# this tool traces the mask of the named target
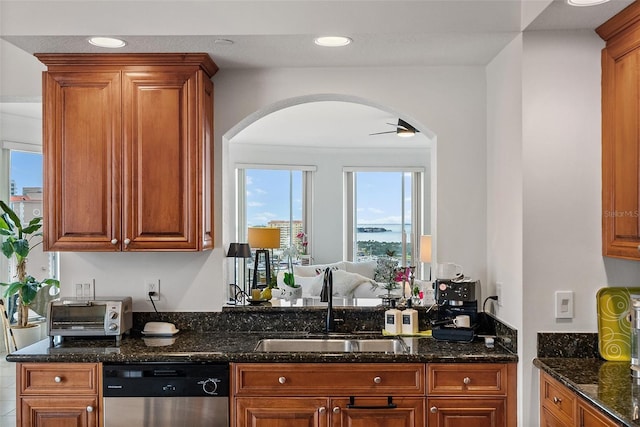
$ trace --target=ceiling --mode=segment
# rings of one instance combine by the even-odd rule
[[[0,37],[28,52],[102,52],[106,50],[87,44],[86,37],[93,35],[120,36],[129,43],[121,52],[208,52],[221,68],[272,67],[314,67],[409,66],[432,65],[485,65],[523,29],[593,29],[633,1],[629,0],[612,0],[605,4],[589,7],[571,7],[562,0],[302,0],[222,0],[63,1],[0,0]],[[313,44],[314,36],[331,34],[349,35],[354,43],[342,49],[321,48]],[[232,40],[233,44],[220,43],[220,40]]]
[[[37,52],[113,52],[87,44],[86,38],[92,35],[119,36],[129,43],[117,52],[208,52],[221,69],[288,67],[358,67],[468,65],[485,65],[523,30],[592,30],[628,5],[633,0],[617,0],[591,7],[571,7],[563,0],[282,0],[143,0],[137,1],[59,0],[0,0],[0,38],[31,54]],[[278,145],[302,144],[303,140],[312,145],[333,138],[336,147],[349,141],[367,145],[404,144],[430,144],[423,134],[402,140],[393,134],[374,136],[368,134],[395,129],[386,123],[397,123],[397,116],[372,107],[353,103],[328,101],[305,104],[283,109],[269,115],[269,120],[259,120],[234,137],[234,141],[273,143],[264,135],[274,135],[273,129],[287,129],[286,133],[279,132]],[[354,41],[348,47],[333,49],[313,45],[315,35],[338,35],[350,36]],[[15,103],[12,107],[2,106],[1,113],[39,116],[40,106]],[[330,129],[342,129],[340,139]]]

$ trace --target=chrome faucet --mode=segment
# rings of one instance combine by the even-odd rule
[[[322,289],[320,295],[320,302],[328,302],[327,309],[325,331],[325,333],[333,332],[334,330],[333,306],[332,302],[333,298],[333,275],[330,267],[326,267],[324,274],[323,283]]]

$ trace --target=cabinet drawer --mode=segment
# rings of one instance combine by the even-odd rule
[[[567,424],[572,425],[575,419],[575,413],[576,399],[575,395],[564,386],[545,373],[541,373],[540,386],[540,403],[547,411]]]
[[[503,396],[507,394],[508,378],[507,364],[457,364],[428,364],[428,394],[433,396],[478,395],[498,395]]]
[[[98,379],[99,365],[94,363],[81,363],[77,364],[69,363],[23,363],[17,365],[17,379],[20,389],[21,395],[50,394],[98,394]]]
[[[279,364],[234,364],[233,369],[235,395],[275,396],[316,396],[320,395],[333,396],[365,394],[370,395],[423,395],[425,391],[425,367],[421,364],[297,364],[277,363]]]

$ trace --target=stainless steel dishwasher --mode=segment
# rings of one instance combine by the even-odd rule
[[[162,364],[151,363],[147,364],[103,365],[103,395],[104,427],[145,427],[186,426],[229,427],[229,364],[182,364],[178,363]]]

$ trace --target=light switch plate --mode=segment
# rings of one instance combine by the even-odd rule
[[[574,295],[573,291],[555,291],[555,319],[572,319],[574,316]]]

